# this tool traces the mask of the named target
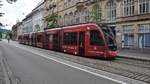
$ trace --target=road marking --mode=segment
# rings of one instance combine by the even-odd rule
[[[87,70],[80,67],[74,66],[73,65],[60,61],[57,57],[56,59],[54,58],[49,57],[40,55],[41,56],[54,61],[60,63],[71,67],[79,70],[84,71],[86,72],[94,75],[97,76],[107,79],[111,80],[112,81],[117,82],[123,84],[128,84],[122,81],[116,80],[114,79],[100,74]],[[96,69],[82,65],[75,63],[72,64],[83,66],[87,68],[89,68],[95,70],[96,70]],[[65,61],[66,61],[66,60],[65,59]]]
[[[59,58],[50,56],[46,54],[47,55],[43,55],[46,53],[43,54],[39,52],[36,52],[36,51],[32,49],[33,50],[29,50],[25,48],[14,45],[12,46],[14,46],[22,49],[32,53],[40,56],[54,61],[58,63],[60,63],[68,66],[82,71],[92,74],[96,76],[104,78],[118,83],[123,84],[128,84],[128,83],[118,80],[112,78],[99,74],[93,71],[101,71],[97,69],[96,69],[86,66],[76,63],[72,62]],[[80,68],[83,67],[87,69]],[[77,67],[80,66],[82,67]],[[90,70],[92,71],[89,71]]]

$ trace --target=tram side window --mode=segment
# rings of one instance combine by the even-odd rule
[[[32,36],[32,42],[36,42],[37,40],[36,39],[36,35],[34,33]]]
[[[103,46],[104,45],[104,41],[103,40],[101,36],[100,38],[100,32],[95,30],[91,31],[90,32],[90,44],[92,45]]]
[[[37,36],[37,42],[42,42],[42,35],[38,35],[40,36]]]
[[[27,41],[29,41],[29,36],[27,36]]]
[[[77,45],[77,32],[67,32],[69,33],[64,33],[64,44],[67,45]]]
[[[25,36],[26,42],[28,41],[28,36]]]
[[[49,42],[52,43],[53,41],[53,35],[49,35]]]
[[[34,42],[34,36],[32,34],[31,38],[31,41]]]

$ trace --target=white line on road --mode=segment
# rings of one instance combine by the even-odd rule
[[[39,55],[46,58],[54,61],[72,67],[72,68],[76,68],[76,69],[84,71],[99,77],[97,76],[108,79],[110,80],[118,83],[121,83],[121,84],[128,84],[122,81],[116,80],[115,79],[90,71],[86,69],[84,69],[80,67],[74,66],[74,65],[79,65],[83,67],[90,68],[90,69],[93,69],[93,71],[95,71],[95,69],[94,68],[92,68],[82,65],[76,63],[71,63],[69,64],[69,63],[68,64],[66,60],[65,61],[60,61],[60,59],[59,58],[52,58],[52,57],[48,57],[43,55],[43,56],[41,55]],[[74,64],[74,65],[71,65],[71,64]],[[61,59],[62,60],[62,59]],[[66,61],[66,62],[65,61]],[[69,62],[69,61],[68,62]]]
[[[65,60],[55,57],[50,56],[45,54],[45,56],[43,53],[37,52],[34,50],[29,50],[25,48],[21,47],[15,45],[15,47],[17,47],[30,52],[32,53],[40,56],[54,61],[68,66],[82,71],[92,74],[96,76],[104,78],[118,83],[123,84],[128,84],[128,83],[118,80],[112,78],[99,74],[93,71],[98,71],[100,70],[96,69],[90,67],[75,63]]]

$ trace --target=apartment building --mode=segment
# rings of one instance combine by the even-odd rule
[[[118,0],[117,4],[117,13],[116,24],[117,38],[118,45],[123,48],[134,49],[142,49],[149,50],[150,48],[150,0]]]
[[[24,18],[19,26],[19,31],[18,32],[19,34],[18,35],[24,34],[27,33],[35,32],[44,30],[44,21],[43,17],[44,9],[43,10],[44,6],[44,0],[42,0],[42,1],[38,3],[36,7],[33,9],[31,13],[30,13]]]
[[[12,26],[12,40],[18,40],[19,35],[21,35],[26,32],[28,31],[23,31],[24,27],[23,29],[23,23],[21,22],[17,22],[16,24]]]
[[[32,12],[32,24],[33,22],[32,26],[33,32],[35,32],[39,31],[44,30],[44,22],[43,18],[44,8],[43,10],[44,6],[44,1],[43,0],[32,10],[31,14]]]
[[[31,13],[27,15],[26,18],[25,17],[22,21],[22,34],[27,33],[33,32],[33,27],[32,29],[33,22],[32,17],[32,13]]]
[[[58,14],[57,19],[58,24],[59,26],[63,26],[75,24],[84,23],[90,22],[90,17],[92,14],[92,12],[93,10],[100,11],[100,15],[99,13],[100,18],[99,22],[103,23],[107,23],[114,31],[116,36],[117,44],[120,49],[122,48],[133,49],[150,49],[150,0],[45,0],[44,5],[45,3],[45,11],[44,16],[45,18],[49,16],[54,13],[57,14]],[[100,5],[95,9],[93,9],[95,4],[96,4]],[[48,27],[48,21],[45,21],[45,27]]]

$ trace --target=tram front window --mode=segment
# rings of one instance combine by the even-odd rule
[[[103,27],[102,30],[104,34],[106,40],[109,48],[110,50],[115,51],[117,50],[117,47],[114,34],[112,31],[113,30],[108,27]]]

